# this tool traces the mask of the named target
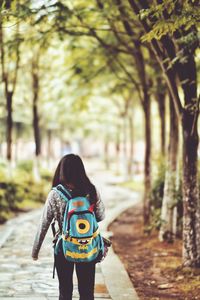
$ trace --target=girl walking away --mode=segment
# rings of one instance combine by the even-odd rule
[[[54,252],[55,262],[55,267],[57,272],[59,283],[59,300],[72,300],[73,288],[73,272],[75,267],[78,283],[78,289],[80,296],[80,300],[94,300],[95,264],[99,261],[102,254],[100,250],[104,251],[102,244],[102,239],[99,233],[97,222],[103,220],[105,216],[105,208],[98,192],[87,176],[82,160],[78,155],[69,154],[62,157],[56,169],[53,179],[52,188],[47,197],[34,242],[32,252],[32,259],[37,260],[40,249],[48,229],[53,220],[57,222],[58,229],[56,233],[56,239]]]

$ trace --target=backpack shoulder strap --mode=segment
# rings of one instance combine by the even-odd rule
[[[72,197],[69,191],[61,184],[57,185],[58,186],[51,188],[56,191],[57,191],[57,192],[67,203],[71,198],[72,200]]]

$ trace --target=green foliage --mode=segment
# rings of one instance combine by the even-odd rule
[[[20,170],[24,171],[28,173],[30,172],[31,173],[33,169],[33,160],[20,160],[22,161],[18,162],[17,167],[18,170]]]
[[[139,193],[142,193],[144,189],[143,183],[141,179],[139,180],[135,180],[137,179],[129,181],[128,181],[120,183],[119,185],[123,187],[127,188]]]
[[[3,223],[17,212],[22,211],[26,211],[35,208],[39,207],[44,201],[49,190],[51,186],[51,176],[47,170],[42,170],[41,173],[42,180],[39,182],[35,182],[32,176],[31,161],[24,161],[18,164],[18,168],[14,171],[12,179],[8,179],[5,173],[5,168],[0,168],[1,179],[0,182],[0,223]]]
[[[189,30],[193,26],[197,26],[200,20],[200,6],[193,3],[196,1],[183,0],[178,5],[178,1],[170,0],[166,0],[159,4],[152,4],[149,9],[144,9],[140,10],[140,18],[143,20],[154,20],[152,28],[149,32],[143,35],[141,39],[143,42],[146,41],[150,42],[154,38],[160,40],[164,35],[168,34],[172,36],[175,31],[180,29]]]
[[[41,169],[40,171],[40,175],[42,179],[43,180],[49,183],[50,185],[52,181],[52,175],[49,171],[45,169]]]
[[[163,166],[159,169],[158,175],[153,184],[153,185],[150,196],[151,216],[151,226],[150,224],[151,229],[155,228],[155,229],[159,230],[162,221],[161,220],[161,210],[164,192],[165,169]],[[182,231],[182,220],[183,212],[182,191],[182,181],[180,180],[178,187],[176,191],[174,191],[174,198],[175,200],[173,205],[177,207],[177,229],[178,235],[180,235]]]

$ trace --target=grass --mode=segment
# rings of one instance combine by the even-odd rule
[[[18,204],[18,209],[24,211],[28,211],[34,209],[40,208],[43,204],[42,202],[37,202],[31,199],[24,199],[23,201]]]
[[[119,183],[120,186],[130,189],[136,192],[142,193],[144,190],[143,182],[141,178],[139,179],[138,179],[126,181]]]

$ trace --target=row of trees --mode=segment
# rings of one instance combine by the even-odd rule
[[[49,58],[49,49],[62,46],[61,70],[58,74],[67,86],[66,92],[69,97],[74,98],[73,108],[80,110],[96,105],[104,96],[112,107],[114,118],[108,119],[103,129],[105,140],[105,153],[110,137],[110,133],[115,135],[116,153],[119,153],[121,136],[122,132],[124,156],[128,158],[127,168],[130,175],[132,173],[134,125],[133,113],[136,105],[140,105],[144,116],[145,157],[144,162],[144,223],[147,227],[150,222],[150,194],[152,187],[152,133],[151,106],[152,100],[157,100],[160,122],[160,153],[165,158],[166,164],[165,184],[161,215],[162,221],[159,236],[162,241],[168,235],[173,236],[176,219],[175,195],[179,173],[182,177],[184,214],[183,219],[183,258],[185,265],[200,267],[200,202],[198,188],[198,171],[197,167],[199,99],[197,95],[197,75],[198,61],[195,57],[199,47],[198,30],[199,12],[198,1],[147,0],[141,1],[134,0],[84,1],[44,1],[42,5],[29,1],[19,1],[4,1],[1,11],[0,35],[1,49],[2,80],[4,84],[7,107],[7,158],[11,159],[12,113],[12,100],[16,90],[17,78],[20,68],[21,55],[26,53],[26,59],[31,50],[31,60],[33,123],[34,133],[36,144],[36,156],[40,153],[39,123],[38,112],[39,89],[41,82],[50,79],[49,74],[45,70],[44,60],[53,64]],[[5,40],[5,33],[4,24],[12,24],[16,21],[14,34],[9,35],[10,40]],[[167,140],[166,121],[166,110],[169,110],[170,120],[169,138]],[[107,124],[111,124],[116,129],[106,132]],[[180,146],[182,151],[181,164],[178,164]],[[57,118],[63,109],[62,103],[60,112],[57,102]],[[25,33],[21,36],[20,26],[25,27]],[[6,68],[8,58],[11,62],[10,69]],[[81,92],[75,98],[77,89]],[[128,139],[130,147],[126,148]],[[181,127],[182,135],[178,135]],[[90,100],[95,97],[97,102]],[[169,102],[169,108],[165,107]]]

